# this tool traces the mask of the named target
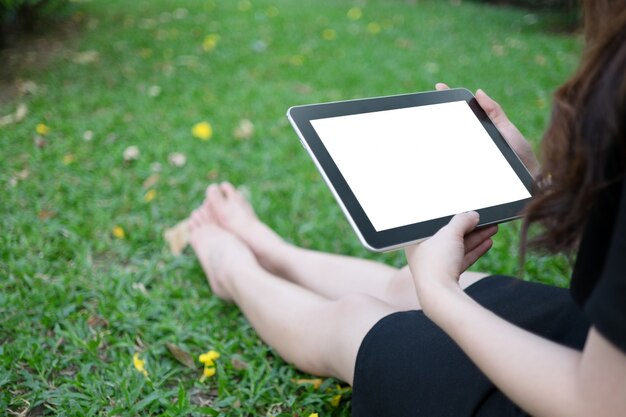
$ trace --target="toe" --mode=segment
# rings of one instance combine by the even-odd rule
[[[222,205],[224,201],[224,195],[220,187],[216,184],[212,184],[209,188],[207,192],[208,195],[207,198],[211,204],[212,208],[218,207]]]
[[[192,228],[196,228],[200,226],[200,218],[199,211],[200,210],[196,209],[195,210],[194,209],[189,217],[189,227]]]
[[[211,190],[219,189],[219,185],[215,183],[211,183],[207,188],[205,192],[205,198],[208,200],[213,192],[215,192]]]
[[[220,187],[225,196],[230,199],[231,198],[235,197],[238,193],[238,192],[234,186],[229,182],[224,182],[222,183],[221,183]]]

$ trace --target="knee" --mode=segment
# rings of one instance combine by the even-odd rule
[[[307,329],[303,334],[305,340],[300,341],[299,345],[280,353],[283,358],[292,363],[301,370],[316,375],[333,376],[347,382],[351,382],[357,352],[363,338],[371,326],[383,315],[380,308],[387,310],[384,303],[374,297],[359,293],[346,294],[338,299],[330,301],[322,310],[316,311],[315,316],[310,318],[311,322],[302,322],[303,327]]]
[[[421,307],[418,300],[414,282],[408,266],[398,271],[389,281],[385,289],[384,300],[389,303],[398,306],[399,309],[420,309]]]
[[[331,316],[330,319],[336,322],[348,320],[356,315],[360,315],[364,312],[376,305],[380,304],[381,300],[370,295],[362,293],[349,293],[331,302],[331,307],[329,312]]]

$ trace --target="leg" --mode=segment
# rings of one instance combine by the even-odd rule
[[[234,301],[241,309],[263,340],[276,349],[282,357],[304,371],[317,375],[334,376],[351,384],[358,350],[364,337],[371,327],[381,318],[396,310],[375,298],[362,295],[351,295],[334,300],[330,300],[295,284],[277,277],[262,268],[246,245],[230,233],[216,225],[207,209],[202,208],[195,211],[190,222],[191,243],[216,295]]]
[[[217,222],[220,226],[236,235],[240,239],[247,244],[263,267],[274,274],[285,278],[328,298],[334,299],[356,291],[374,295],[383,293],[390,279],[398,270],[382,263],[350,257],[319,252],[296,247],[287,243],[272,230],[258,219],[251,206],[239,192],[228,182],[220,185],[211,185],[207,190],[207,198],[204,205],[214,214]]]
[[[327,298],[337,299],[345,295],[357,292],[378,298],[400,310],[419,309],[420,305],[415,292],[412,278],[407,267],[399,270],[381,263],[350,257],[325,253],[299,248],[287,243],[257,218],[252,207],[238,191],[228,182],[220,185],[212,185],[207,190],[207,199],[204,204],[215,216],[218,224],[236,235],[250,247],[263,267],[274,274],[286,278]],[[488,275],[480,273],[467,272],[462,275],[460,282],[463,288]],[[496,229],[486,229],[483,238],[494,234]]]

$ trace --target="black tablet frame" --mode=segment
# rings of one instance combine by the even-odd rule
[[[386,251],[405,246],[431,236],[448,223],[452,216],[448,216],[380,231],[376,231],[362,207],[311,124],[311,120],[412,107],[458,101],[466,101],[473,112],[526,188],[532,197],[534,188],[532,176],[480,106],[471,92],[463,88],[424,92],[364,99],[295,106],[288,109],[287,115],[305,148],[313,159],[362,243],[369,249],[375,251]],[[530,198],[477,210],[480,215],[479,227],[491,224],[500,223],[520,217],[520,213]]]

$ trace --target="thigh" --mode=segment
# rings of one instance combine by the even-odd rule
[[[449,337],[420,311],[402,311],[387,316],[378,322],[365,337],[358,353],[353,384],[352,410],[354,416],[364,417],[388,415],[396,417],[435,416],[518,416],[521,412],[514,404],[500,396],[496,388]],[[583,346],[589,326],[566,290],[500,276],[492,276],[468,287],[467,294],[489,310],[517,326],[553,341],[578,349]]]

